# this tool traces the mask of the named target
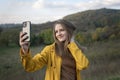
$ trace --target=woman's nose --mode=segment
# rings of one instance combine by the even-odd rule
[[[62,32],[58,31],[58,36],[62,34],[60,33]]]

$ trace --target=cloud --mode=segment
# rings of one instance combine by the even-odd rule
[[[37,1],[33,3],[32,7],[36,9],[43,8],[45,4],[44,5],[44,0],[37,0]]]
[[[87,2],[83,1],[79,2],[69,3],[69,2],[65,0],[57,1],[56,0],[54,1],[40,0],[36,1],[33,5],[33,8],[39,9],[38,8],[55,9],[64,9],[71,10],[75,9],[75,10],[79,9],[83,10],[90,9],[100,8],[107,7],[115,7],[120,5],[120,1],[118,0],[91,0]]]
[[[119,5],[120,7],[120,0],[103,0],[103,4],[107,6],[118,6]]]
[[[50,1],[52,2],[45,0],[37,0],[37,1],[33,3],[32,7],[36,9],[44,8],[49,9],[53,8],[51,9],[58,8],[60,9],[61,8],[68,8],[72,5],[67,2],[62,0],[60,1],[55,1],[57,0],[53,1]]]
[[[24,21],[30,20],[30,17],[26,16],[21,16],[9,15],[2,15],[4,16],[0,16],[0,23],[22,23]]]
[[[77,3],[73,6],[75,6],[75,8],[81,9],[79,8],[86,9],[93,9],[107,7],[107,8],[110,7],[108,8],[113,7],[118,7],[119,6],[120,8],[120,1],[118,0],[91,0],[86,3],[87,2],[81,2],[83,3],[79,2],[81,3]]]
[[[25,21],[31,21],[33,23],[43,23],[47,21],[52,21],[62,18],[62,16],[54,15],[55,16],[51,15],[39,16],[19,16],[15,15],[17,16],[13,15],[2,15],[4,16],[0,16],[0,24],[9,23],[21,23]]]
[[[12,0],[14,1],[9,1],[8,7],[11,8],[19,8],[30,7],[32,4],[32,0],[31,2],[29,1],[20,1]]]
[[[25,2],[21,1],[12,0],[14,1],[9,1],[5,4],[4,2],[4,6],[3,4],[0,9],[1,10],[0,15],[5,15],[3,14],[7,15],[11,15],[9,14],[14,15],[15,15],[27,12],[29,10],[30,12],[31,8],[32,2],[24,1]],[[1,4],[1,3],[0,2],[0,4]]]

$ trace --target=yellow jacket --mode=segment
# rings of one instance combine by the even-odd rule
[[[20,51],[22,63],[26,71],[32,72],[40,69],[45,65],[47,65],[46,73],[45,78],[45,80],[60,80],[61,68],[61,61],[62,61],[61,57],[56,55],[55,52],[55,42],[54,44],[47,46],[41,51],[42,52],[37,54],[32,58],[29,51],[28,54],[24,55],[23,54],[22,50]],[[82,70],[86,68],[87,68],[89,63],[87,58],[85,56],[77,46],[74,42],[71,42],[68,46],[68,47],[76,62],[76,66],[77,80],[81,80],[80,74],[80,70]]]

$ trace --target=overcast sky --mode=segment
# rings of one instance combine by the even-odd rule
[[[116,9],[120,9],[120,0],[0,0],[0,24],[3,23],[22,23],[24,21],[31,21],[33,23],[42,23],[44,22],[56,20],[64,17],[64,16],[78,12],[79,12],[91,9],[108,8]]]

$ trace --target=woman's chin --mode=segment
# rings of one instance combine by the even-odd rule
[[[60,43],[64,43],[66,41],[64,40],[59,40]]]

